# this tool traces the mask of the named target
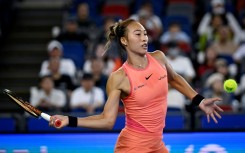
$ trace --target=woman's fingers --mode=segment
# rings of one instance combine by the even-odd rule
[[[210,121],[210,116],[211,115],[207,114],[207,118],[208,124]]]
[[[221,101],[221,99],[219,98],[208,98],[210,99],[206,99],[205,104],[207,105],[212,104],[217,101]]]
[[[220,112],[224,112],[223,109],[222,110],[219,106],[215,105],[215,109],[219,111]]]
[[[215,113],[211,113],[210,115],[216,124],[217,122],[218,124],[218,122],[215,117],[214,114]]]
[[[55,127],[55,123],[56,117],[55,116],[51,116],[50,118],[49,125]]]
[[[219,113],[217,113],[214,109],[214,113],[216,117],[217,116],[220,120],[221,119],[221,115],[220,117]]]
[[[52,125],[53,116],[50,117],[49,126],[53,126]]]

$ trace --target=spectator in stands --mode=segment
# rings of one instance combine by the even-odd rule
[[[60,68],[60,64],[61,62],[59,58],[51,58],[49,61],[49,71],[50,69],[52,80],[53,78],[55,88],[59,89],[65,92],[68,96],[69,98],[71,94],[71,93],[74,89],[75,88],[73,84],[73,82],[70,76],[65,74],[61,74],[59,70]]]
[[[231,29],[232,33],[234,34],[234,38],[233,39],[236,44],[238,44],[242,41],[241,28],[238,22],[232,13],[228,12],[226,12],[225,8],[225,4],[224,0],[212,0],[211,3],[212,11],[205,14],[200,23],[198,29],[198,33],[200,37],[207,37],[205,38],[209,41],[214,39],[214,35],[215,31],[219,26],[224,25],[228,25]]]
[[[216,72],[221,73],[224,77],[225,80],[231,78],[232,78],[232,77],[229,70],[229,66],[226,60],[222,58],[218,58],[220,59],[217,59],[215,64]]]
[[[76,72],[76,68],[74,62],[70,59],[68,59],[62,58],[63,48],[62,44],[59,42],[55,40],[52,40],[48,45],[47,49],[49,57],[49,59],[54,58],[61,58],[60,64],[60,68],[59,70],[61,74],[66,74],[70,76],[72,78],[74,78]],[[39,75],[41,76],[50,75],[51,73],[49,67],[49,60],[44,60],[46,61],[43,61]]]
[[[199,37],[199,48],[202,52],[205,48],[207,44],[208,45],[215,40],[216,35],[217,33],[217,29],[223,25],[225,25],[224,20],[223,22],[222,16],[218,15],[213,15],[209,24],[208,25],[204,25],[204,21],[202,22],[200,22],[197,33],[198,33]]]
[[[243,45],[240,45],[236,52],[233,54],[233,58],[236,64],[239,65],[239,69],[238,71],[239,73],[237,74],[244,74],[245,72],[245,44],[241,44]]]
[[[102,45],[106,44],[107,39],[107,35],[109,31],[111,26],[115,23],[115,19],[111,17],[108,17],[104,19],[104,23],[102,28],[99,29],[97,41],[97,45],[100,44],[104,44]]]
[[[194,77],[195,77],[195,73],[194,68],[189,58],[182,55],[179,46],[175,43],[172,42],[168,44],[167,57],[167,59],[168,61],[175,71],[183,77],[184,77],[187,82],[191,84]],[[186,100],[185,101],[185,97],[183,95],[179,94],[177,90],[170,87],[169,90],[168,97],[169,95],[168,103],[168,107],[180,109],[180,110],[184,109]]]
[[[151,36],[151,39],[153,39],[148,41],[153,41],[158,39],[159,38],[161,33],[162,33],[162,24],[161,20],[158,16],[154,14],[153,9],[153,7],[151,3],[149,2],[145,2],[145,4],[144,2],[138,11],[137,14],[133,14],[130,18],[134,19],[134,20],[138,21],[145,27],[148,32],[148,34],[149,40]]]
[[[88,40],[88,35],[83,32],[82,32],[79,30],[76,17],[72,16],[68,18],[64,25],[64,29],[63,30],[56,38],[57,40],[61,42],[66,41],[75,41],[80,42],[86,46],[87,46]]]
[[[230,39],[231,37],[231,32],[229,28],[230,27],[225,26],[221,26],[221,28],[220,26],[217,32],[217,35],[218,39],[210,46],[214,48],[218,55],[227,55],[232,57],[232,54],[234,54],[237,48],[237,45]]]
[[[168,110],[183,110],[185,109],[186,99],[184,95],[183,95],[178,91],[170,86],[169,85],[168,96],[167,100],[168,98],[167,104],[168,102]]]
[[[173,41],[178,42],[191,43],[191,39],[190,38],[186,33],[181,30],[181,26],[176,22],[172,23],[171,23],[168,29],[169,30],[164,33],[163,34],[160,39],[160,42],[165,44]]]
[[[205,52],[205,58],[204,63],[199,66],[198,69],[198,76],[201,77],[205,75],[206,73],[210,72],[214,72],[215,70],[215,62],[217,58],[217,53],[214,48],[210,47],[208,47]]]
[[[94,80],[95,82],[95,86],[100,88],[104,90],[105,91],[107,79],[108,79],[109,74],[106,72],[107,70],[105,67],[104,69],[105,63],[102,58],[97,57],[93,57],[95,58],[92,58],[86,61],[86,64],[84,68],[84,72],[87,73],[92,73],[93,75]]]
[[[54,88],[54,83],[51,76],[43,76],[40,81],[40,89],[39,89],[35,87],[31,88],[30,101],[31,105],[32,105],[35,107],[39,108],[44,111],[61,111],[61,109],[65,106],[66,102],[66,98],[64,93],[60,90]]]
[[[109,32],[110,28],[115,22],[114,18],[109,17],[105,19],[104,22],[103,28],[100,29],[94,51],[91,58],[87,59],[85,62],[83,69],[86,72],[90,72],[90,74],[92,69],[91,66],[92,60],[95,58],[102,58],[104,62],[103,70],[103,74],[107,76],[109,76],[111,73],[113,71],[120,67],[122,64],[122,63],[117,46],[113,47],[112,47],[105,52],[105,46],[107,39],[107,33]]]
[[[170,64],[176,72],[186,79],[186,80],[188,83],[192,83],[192,79],[194,78],[196,74],[195,73],[194,68],[191,61],[188,57],[183,56],[180,49],[176,43],[171,43],[170,45],[169,43],[169,48],[167,52],[167,58]]]
[[[243,11],[240,15],[240,20],[242,31],[241,38],[242,36],[241,40],[242,38],[242,43],[244,43],[245,41],[245,7]],[[245,3],[244,2],[244,4],[245,4]]]
[[[238,48],[233,55],[233,60],[234,58],[235,62],[239,63],[243,62],[241,60],[245,58],[245,43],[243,44],[241,44]]]
[[[103,28],[101,28],[99,33],[98,36],[94,51],[93,56],[97,58],[103,58],[104,62],[104,66],[103,73],[104,74],[108,76],[110,75],[112,71],[114,71],[116,65],[118,60],[122,63],[120,57],[119,52],[117,48],[110,48],[105,54],[105,46],[107,39],[107,35],[110,29],[110,25],[111,27],[115,22],[114,18],[108,17],[109,18],[105,18]],[[89,59],[86,64],[90,64],[88,65],[86,65],[85,70],[86,71],[89,69],[87,68],[91,69],[91,62],[89,62],[93,59]],[[120,64],[118,67],[119,67],[122,65]]]
[[[231,107],[232,102],[234,99],[232,95],[224,91],[223,85],[224,79],[224,78],[223,74],[219,73],[214,73],[208,77],[206,84],[207,89],[205,91],[204,89],[203,95],[206,97],[210,98],[214,96],[216,97],[220,97],[222,100],[222,101],[217,103],[217,104],[222,105],[229,106]]]
[[[160,38],[160,42],[163,46],[161,47],[165,47],[168,43],[174,42],[178,44],[182,51],[186,52],[190,52],[191,48],[190,46],[191,42],[191,38],[183,31],[181,30],[181,26],[176,22],[172,22],[174,23],[171,23],[168,29],[169,30],[164,33],[163,34]]]
[[[241,77],[240,82],[238,85],[238,88],[235,93],[237,96],[242,97],[238,100],[240,100],[241,104],[242,111],[245,111],[245,75],[244,73]]]
[[[77,14],[78,17],[77,22],[79,27],[81,31],[86,33],[88,34],[92,32],[91,30],[97,27],[96,26],[96,25],[94,21],[90,18],[89,13],[89,5],[86,3],[82,3],[78,5]]]
[[[95,82],[95,86],[100,88],[104,90],[105,92],[106,87],[106,83],[108,79],[108,77],[104,74],[103,73],[104,63],[103,59],[99,58],[94,58],[92,61],[91,66],[93,77],[93,78]]]
[[[85,73],[82,78],[81,81],[81,86],[74,90],[71,96],[70,106],[72,110],[72,111],[76,112],[77,111],[84,111],[90,114],[96,112],[96,109],[101,108],[104,104],[105,100],[104,98],[104,94],[102,89],[94,86],[95,83],[93,79],[93,75],[89,73]]]
[[[217,58],[215,62],[215,69],[213,70],[207,71],[203,76],[202,74],[201,80],[203,85],[205,85],[209,77],[214,73],[219,73],[223,75],[224,79],[224,80],[229,79],[235,77],[230,73],[229,68],[229,66],[226,60],[222,58]]]
[[[101,55],[97,55],[94,57],[92,57],[86,60],[84,65],[83,67],[83,71],[88,73],[92,73],[92,64],[93,60],[94,60],[98,59],[102,61],[104,63],[100,63],[102,64],[100,67],[102,66],[103,70],[102,71],[103,75],[109,76],[114,70],[116,65],[115,63],[117,59],[118,58],[115,58],[113,59],[107,56],[105,56],[101,57]],[[99,52],[105,51],[104,50],[104,46],[100,45],[96,47],[101,47],[99,48],[97,49],[99,50],[103,50]]]

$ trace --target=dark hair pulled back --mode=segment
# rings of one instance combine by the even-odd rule
[[[107,50],[111,47],[113,42],[115,42],[119,48],[117,49],[121,52],[122,49],[125,50],[125,48],[123,44],[121,43],[120,39],[121,37],[125,37],[127,33],[125,32],[127,32],[127,28],[130,23],[135,22],[135,20],[131,19],[128,19],[124,20],[120,20],[114,24],[114,25],[110,27],[110,30],[107,36],[107,42],[105,48]]]

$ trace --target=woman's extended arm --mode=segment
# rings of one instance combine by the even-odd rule
[[[180,92],[191,100],[198,94],[185,80],[185,79],[175,72],[170,65],[167,60],[165,56],[161,51],[158,51],[153,54],[153,55],[158,61],[166,67],[168,75],[168,81],[171,86]],[[210,121],[210,116],[217,124],[217,121],[215,117],[216,115],[218,118],[222,118],[221,117],[218,112],[222,112],[223,110],[215,104],[216,101],[220,101],[222,99],[218,98],[211,98],[207,99],[204,99],[199,105],[200,108],[205,112],[207,116],[208,122]]]
[[[120,81],[117,79],[120,79],[121,76],[115,72],[109,77],[106,88],[108,97],[106,104],[105,104],[103,112],[100,114],[82,118],[78,118],[77,122],[77,126],[80,127],[88,128],[101,129],[112,129],[114,125],[117,116],[118,110],[120,97],[121,91],[119,88]],[[55,128],[61,128],[68,125],[69,121],[68,120],[68,116],[56,115],[54,117],[53,115],[50,121],[50,125],[53,126],[53,121],[57,119],[60,119],[62,122],[61,126]]]
[[[189,85],[185,79],[174,71],[168,62],[163,52],[159,51],[155,51],[152,55],[155,59],[159,61],[160,63],[166,67],[168,76],[168,81],[171,86],[172,87],[176,89],[184,95],[191,99],[197,94],[197,92],[193,90],[193,88]]]

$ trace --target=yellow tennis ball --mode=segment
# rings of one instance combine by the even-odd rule
[[[233,79],[229,79],[225,81],[224,84],[224,90],[229,93],[230,93],[234,92],[237,88],[237,84],[235,80]]]

